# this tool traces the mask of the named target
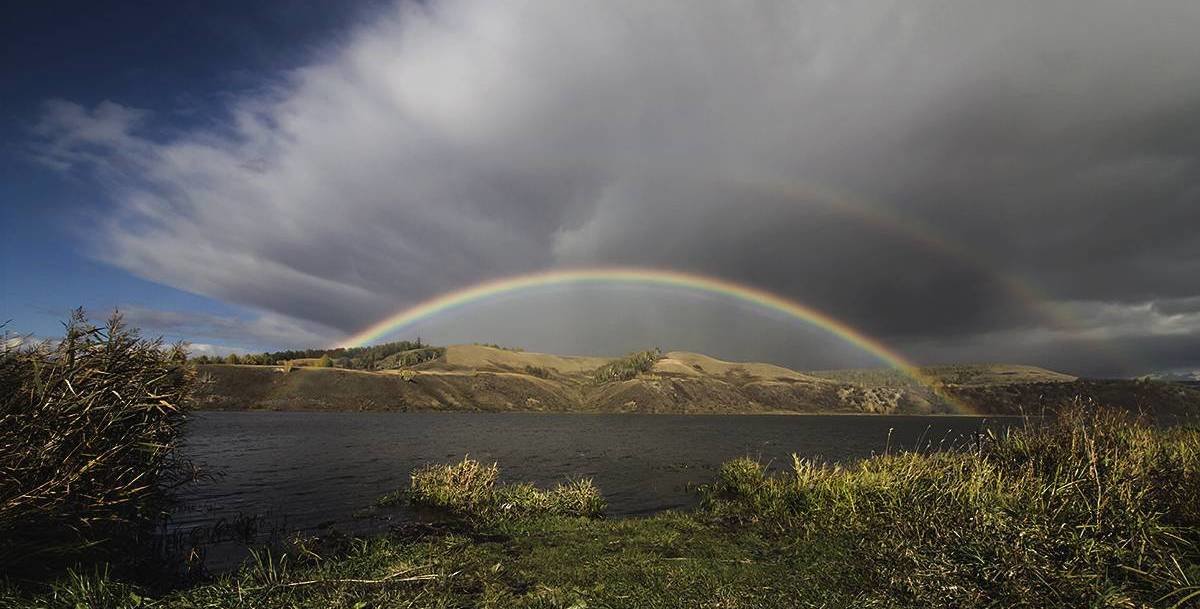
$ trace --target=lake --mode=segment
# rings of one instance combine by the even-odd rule
[[[986,426],[995,429],[1021,423],[1021,419],[929,416],[795,415],[723,416],[511,413],[199,412],[189,422],[183,453],[219,476],[188,489],[183,498],[187,508],[176,513],[173,526],[184,530],[247,518],[258,519],[261,530],[315,531],[333,527],[342,532],[371,533],[412,517],[405,509],[369,510],[377,497],[407,485],[410,470],[426,463],[456,461],[467,455],[482,461],[499,463],[503,480],[551,484],[572,477],[591,477],[605,496],[612,516],[626,516],[694,505],[695,497],[689,486],[709,482],[722,462],[746,455],[786,466],[792,453],[841,463],[890,449],[949,444]]]

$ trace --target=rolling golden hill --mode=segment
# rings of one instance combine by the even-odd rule
[[[212,409],[327,410],[426,410],[668,413],[803,413],[947,414],[965,411],[947,401],[944,396],[978,414],[1034,413],[1079,398],[1127,408],[1178,414],[1200,410],[1200,390],[1182,385],[1151,381],[1087,380],[1033,366],[1006,364],[957,365],[929,367],[922,371],[941,385],[937,392],[893,370],[875,369],[803,372],[768,363],[730,362],[691,352],[666,352],[648,369],[628,379],[597,382],[591,373],[616,358],[569,356],[510,350],[478,345],[448,346],[443,357],[403,369],[372,372],[330,368],[229,365],[204,365],[201,371],[210,379],[202,407]]]

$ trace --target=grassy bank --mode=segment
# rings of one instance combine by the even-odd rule
[[[840,468],[798,460],[774,472],[748,459],[729,462],[702,492],[702,506],[695,511],[616,520],[599,517],[602,500],[594,487],[582,481],[548,489],[498,483],[495,466],[468,461],[414,471],[412,485],[387,499],[437,508],[444,516],[437,523],[415,524],[374,539],[296,539],[289,548],[261,554],[240,572],[154,598],[96,573],[65,577],[53,589],[11,590],[0,595],[2,606],[62,607],[906,607],[1191,607],[1200,599],[1200,429],[1151,427],[1116,414],[1073,411],[1046,426],[1036,426],[949,453],[884,455]]]

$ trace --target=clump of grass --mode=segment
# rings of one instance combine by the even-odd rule
[[[592,373],[592,377],[595,382],[600,383],[629,380],[635,378],[639,375],[650,371],[658,360],[662,358],[662,350],[657,349],[634,352],[606,364],[597,369]]]
[[[570,480],[549,489],[542,489],[527,483],[507,485],[498,483],[499,472],[497,464],[488,465],[465,457],[460,463],[428,465],[412,472],[410,489],[402,496],[415,504],[440,509],[460,517],[479,522],[492,522],[509,518],[551,515],[595,518],[602,515],[606,505],[599,491],[590,479]],[[401,496],[393,494],[385,502],[399,500]]]
[[[107,553],[125,559],[135,550],[144,549],[147,535],[167,508],[172,489],[192,478],[193,471],[176,450],[195,383],[195,371],[187,363],[183,345],[164,346],[160,340],[147,340],[124,325],[119,315],[112,316],[105,326],[93,326],[79,309],[67,324],[63,340],[11,348],[6,346],[0,354],[0,571],[39,566]]]
[[[844,586],[873,591],[870,597],[904,606],[973,607],[1091,606],[1122,607],[1174,605],[1200,590],[1200,513],[1195,496],[1200,489],[1200,431],[1181,429],[1158,429],[1114,411],[1073,408],[1046,422],[1036,422],[993,438],[979,449],[925,454],[906,453],[874,457],[848,467],[829,466],[793,457],[790,471],[770,474],[763,465],[745,458],[725,464],[714,483],[702,489],[702,509],[720,521],[758,528],[778,537],[820,541],[847,567],[830,576]]]
[[[494,502],[496,485],[499,473],[497,464],[486,465],[478,461],[464,457],[462,461],[456,464],[432,464],[412,471],[409,498],[415,503],[469,514],[488,509]]]
[[[46,592],[38,595],[28,595],[15,588],[6,588],[0,584],[0,608],[9,609],[133,609],[152,605],[138,588],[113,578],[107,566],[97,566],[90,570],[68,569],[63,576],[49,584]]]

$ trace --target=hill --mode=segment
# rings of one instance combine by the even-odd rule
[[[1003,384],[1046,382],[1070,382],[1078,379],[1074,376],[1033,366],[1008,364],[967,364],[963,365],[945,365],[924,367],[920,369],[923,375],[949,386],[983,386]],[[917,381],[895,369],[880,368],[876,369],[857,369],[813,371],[806,373],[814,376],[853,384],[895,386],[906,386],[920,385]]]
[[[925,414],[962,412],[961,403],[975,413],[1014,414],[1037,412],[1081,397],[1131,409],[1145,409],[1172,414],[1195,413],[1200,406],[1200,390],[1178,384],[1149,381],[1110,381],[1088,380],[1032,366],[1001,364],[939,366],[922,369],[925,375],[938,380],[937,392],[894,370],[876,369],[803,372],[768,363],[730,362],[691,352],[644,352],[646,366],[623,369],[627,375],[598,377],[597,371],[623,365],[623,358],[569,356],[521,351],[481,345],[455,345],[438,351],[437,357],[392,370],[366,371],[351,369],[253,365],[201,365],[201,371],[211,379],[203,406],[214,409],[332,410],[441,410],[670,413],[720,413],[819,412]]]

